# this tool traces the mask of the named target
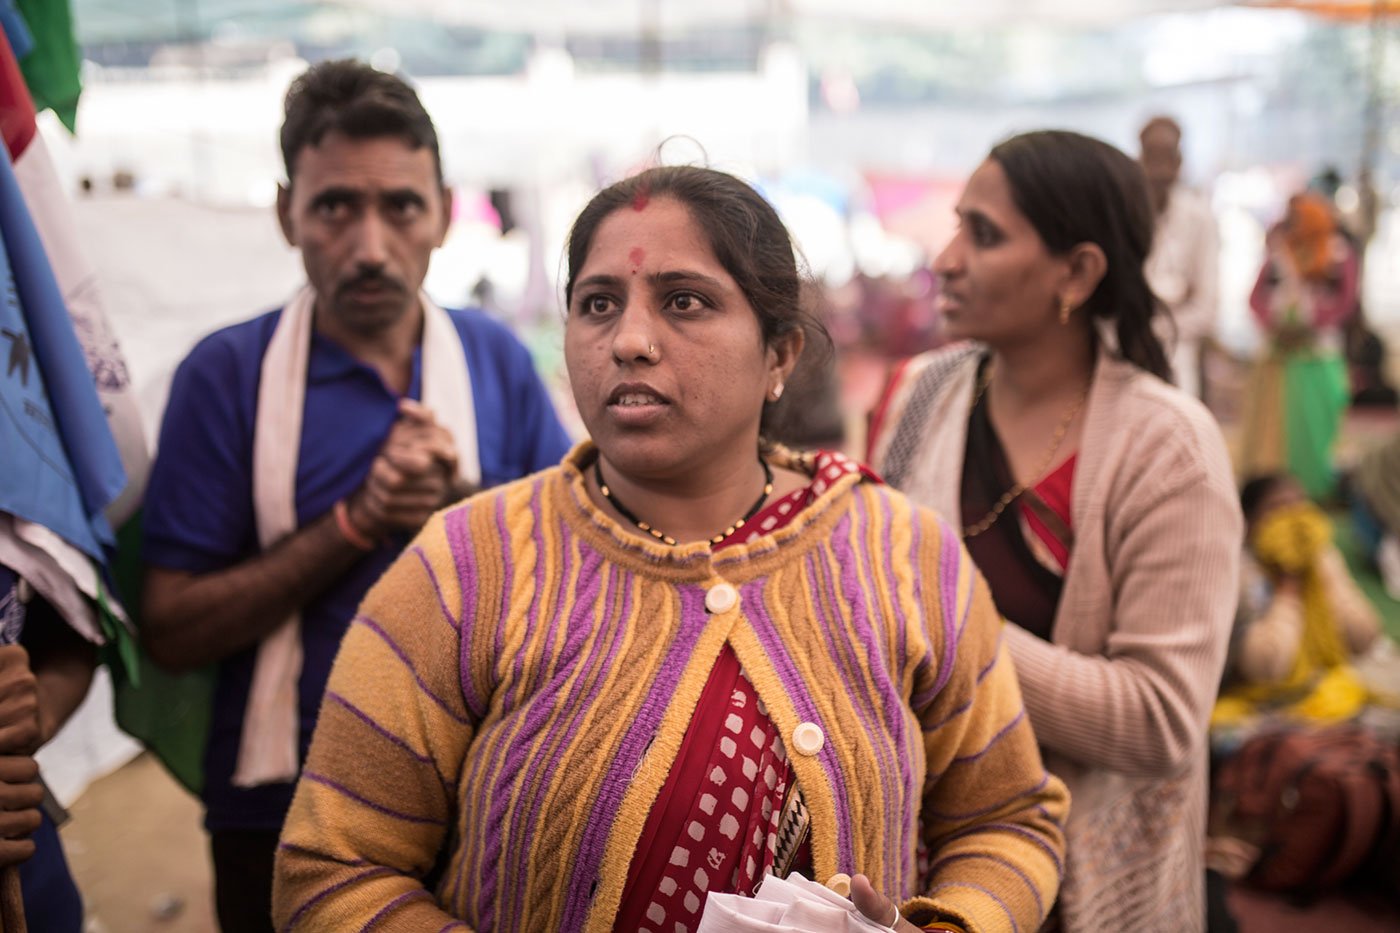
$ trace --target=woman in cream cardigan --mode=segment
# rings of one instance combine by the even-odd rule
[[[1066,875],[1056,914],[1069,931],[1199,930],[1204,924],[1202,847],[1207,786],[1206,726],[1224,661],[1235,599],[1241,522],[1225,448],[1216,424],[1199,402],[1169,385],[1167,360],[1151,325],[1158,306],[1142,273],[1152,233],[1152,215],[1139,166],[1112,146],[1078,134],[1050,131],[1021,135],[997,146],[970,179],[957,206],[960,228],[935,262],[946,331],[961,343],[916,357],[898,370],[872,420],[871,461],[890,483],[954,521],[1009,624],[1005,635],[1048,768],[1065,779],[1072,795]]]

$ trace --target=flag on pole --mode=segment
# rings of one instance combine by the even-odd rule
[[[115,541],[102,511],[126,483],[120,460],[58,290],[27,212],[7,154],[0,154],[0,319],[0,449],[5,449],[6,468],[0,481],[0,509],[50,529],[94,559],[105,560],[104,549]]]
[[[81,58],[74,32],[69,0],[17,0],[17,5],[32,38],[33,46],[27,55],[19,56],[25,80],[38,110],[52,109],[70,132],[75,132],[77,108],[82,86],[80,74]]]
[[[55,278],[114,437],[128,481],[120,497],[108,508],[108,520],[117,527],[131,516],[141,501],[150,464],[149,450],[129,370],[107,317],[97,273],[84,251],[69,199],[57,174],[43,136],[35,131],[34,111],[21,76],[11,62],[0,63],[0,124],[4,125],[5,143],[12,157],[15,176]]]
[[[27,152],[35,139],[34,113],[7,42],[0,51],[0,119],[7,150],[0,159],[0,239],[3,243],[3,263],[0,267],[0,412],[7,466],[0,480],[0,510],[45,526],[100,563],[114,539],[103,511],[125,487],[126,479],[119,454],[61,292],[11,164],[9,151]]]
[[[12,0],[0,0],[0,25],[17,60],[22,60],[33,49],[34,41],[25,21]]]

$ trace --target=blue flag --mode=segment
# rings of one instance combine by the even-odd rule
[[[16,59],[21,60],[27,56],[34,47],[34,40],[22,15],[14,4],[14,0],[0,0],[0,25]]]
[[[125,473],[89,369],[53,273],[17,183],[7,151],[0,146],[0,461],[0,509],[48,528],[101,563],[106,563],[105,551],[115,540],[102,511],[126,485]]]

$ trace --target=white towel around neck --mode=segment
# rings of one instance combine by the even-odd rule
[[[304,410],[307,371],[313,326],[315,291],[305,286],[284,309],[262,361],[253,448],[253,500],[259,544],[264,551],[297,530],[296,477]],[[298,732],[299,728],[298,682],[303,664],[299,611],[260,641],[246,710],[233,782],[238,788],[293,781],[299,770]],[[420,292],[424,316],[421,346],[422,401],[453,437],[459,458],[459,477],[476,489],[482,480],[470,373],[462,341],[448,314]]]

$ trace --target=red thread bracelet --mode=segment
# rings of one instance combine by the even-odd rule
[[[376,544],[362,533],[354,524],[349,515],[346,501],[342,499],[335,503],[333,511],[338,529],[348,543],[363,551],[372,551],[376,548]]]

